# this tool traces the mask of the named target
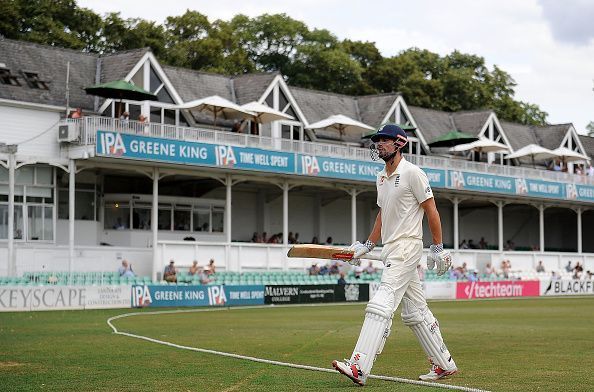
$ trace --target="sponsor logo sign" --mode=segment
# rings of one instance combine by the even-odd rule
[[[244,305],[259,305],[264,304],[264,300],[265,288],[263,285],[243,285],[239,286],[225,286],[225,292],[227,301],[227,305],[231,306]]]
[[[264,303],[271,304],[325,303],[332,302],[357,301],[365,301],[369,300],[369,284],[348,284],[344,286],[332,284],[328,285],[291,285],[265,286]]]
[[[541,281],[541,296],[557,296],[580,295],[594,295],[594,281],[590,280],[582,281],[584,280],[572,280],[566,279],[562,280]]]
[[[457,282],[456,287],[456,299],[474,299],[489,298],[512,297],[540,296],[540,281],[497,281],[495,282]]]
[[[248,286],[234,286],[212,285],[207,286],[193,285],[184,286],[164,285],[133,285],[131,291],[131,303],[132,307],[171,307],[216,306],[256,305],[264,303],[264,286],[260,285]]]
[[[84,286],[0,286],[0,311],[22,311],[55,310],[93,309],[130,307],[130,285],[104,286],[98,287]]]

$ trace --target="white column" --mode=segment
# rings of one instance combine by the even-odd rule
[[[226,198],[225,217],[226,222],[225,226],[226,234],[226,241],[229,246],[232,240],[232,178],[230,174],[227,174],[226,179]]]
[[[454,234],[454,250],[458,250],[460,241],[459,240],[459,205],[460,201],[456,196],[453,201],[453,214],[454,228],[453,226]]]
[[[353,243],[358,240],[357,239],[357,205],[356,207],[357,199],[357,193],[356,189],[352,189],[350,193],[351,193],[351,243]]]
[[[503,202],[499,202],[497,203],[498,211],[498,248],[500,252],[503,251],[503,210],[504,204]]]
[[[545,223],[544,220],[544,205],[541,205],[537,208],[539,208],[539,237],[540,239],[539,244],[540,252],[544,252],[545,250],[544,228]]]
[[[283,185],[283,243],[286,247],[288,244],[288,205],[289,205],[288,201],[289,185],[287,181],[285,181]]]
[[[14,197],[16,156],[12,153],[8,154],[9,178],[9,182],[8,227],[8,256],[7,271],[9,276],[16,276],[16,264],[14,252]]]
[[[163,264],[163,261],[159,259],[158,248],[157,244],[158,242],[158,193],[159,173],[159,169],[155,167],[152,174],[153,184],[151,219],[152,242],[153,250],[152,248],[153,258],[152,278],[156,283],[157,279],[157,275],[160,271]]]
[[[76,163],[74,159],[69,160],[69,254],[68,271],[70,276],[72,274],[74,259],[74,246],[75,224],[75,185],[76,167]]]
[[[582,253],[582,212],[583,212],[581,208],[578,208],[576,212],[577,212],[577,249],[578,253]]]

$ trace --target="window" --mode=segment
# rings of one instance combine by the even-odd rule
[[[96,211],[95,192],[94,190],[75,190],[75,220],[97,220],[95,212]],[[69,219],[69,190],[61,188],[58,193],[58,219]],[[81,184],[77,184],[78,187]]]
[[[191,219],[191,206],[187,205],[188,206],[180,206],[176,205],[174,211],[174,230],[183,231],[190,231],[191,229],[190,225]]]
[[[221,234],[224,230],[224,208],[220,207],[213,207],[212,214],[212,232],[221,232]]]
[[[0,204],[0,239],[7,239],[8,237],[8,205],[6,204]]]
[[[130,206],[126,203],[113,202],[105,205],[105,221],[104,228],[109,229],[122,230],[127,229],[131,226],[129,225],[130,217]]]
[[[171,207],[172,206],[168,205],[159,204],[158,217],[158,230],[171,230]]]
[[[12,75],[9,69],[7,68],[0,68],[0,82],[3,84],[11,85],[16,86],[21,86],[20,82],[18,80],[16,75]]]
[[[133,229],[146,230],[151,230],[151,203],[134,203],[133,207],[132,218],[133,225],[132,226]]]
[[[210,221],[210,209],[199,209],[195,208],[193,212],[193,231],[209,231]]]
[[[40,79],[38,73],[34,72],[26,71],[21,71],[25,80],[30,88],[46,90],[49,90],[49,82]]]

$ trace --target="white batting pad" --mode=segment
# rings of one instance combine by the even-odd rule
[[[422,311],[416,307],[414,303],[409,298],[403,298],[402,303],[402,311],[401,316],[405,325],[409,326],[418,339],[421,345],[426,353],[436,365],[445,370],[454,370],[456,366],[445,344],[441,335],[438,322],[435,318],[432,313],[427,307]]]
[[[382,284],[366,308],[365,319],[354,351],[351,357],[351,361],[356,362],[365,375],[369,374],[377,355],[381,353],[386,340],[390,333],[395,302],[394,291],[386,285]]]

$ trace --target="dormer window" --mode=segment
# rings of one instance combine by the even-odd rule
[[[22,86],[18,80],[16,75],[12,75],[9,68],[4,67],[0,67],[0,83],[8,85],[18,86]]]
[[[49,82],[41,80],[40,79],[38,73],[34,72],[26,71],[21,71],[27,83],[30,88],[46,90],[49,90]]]

